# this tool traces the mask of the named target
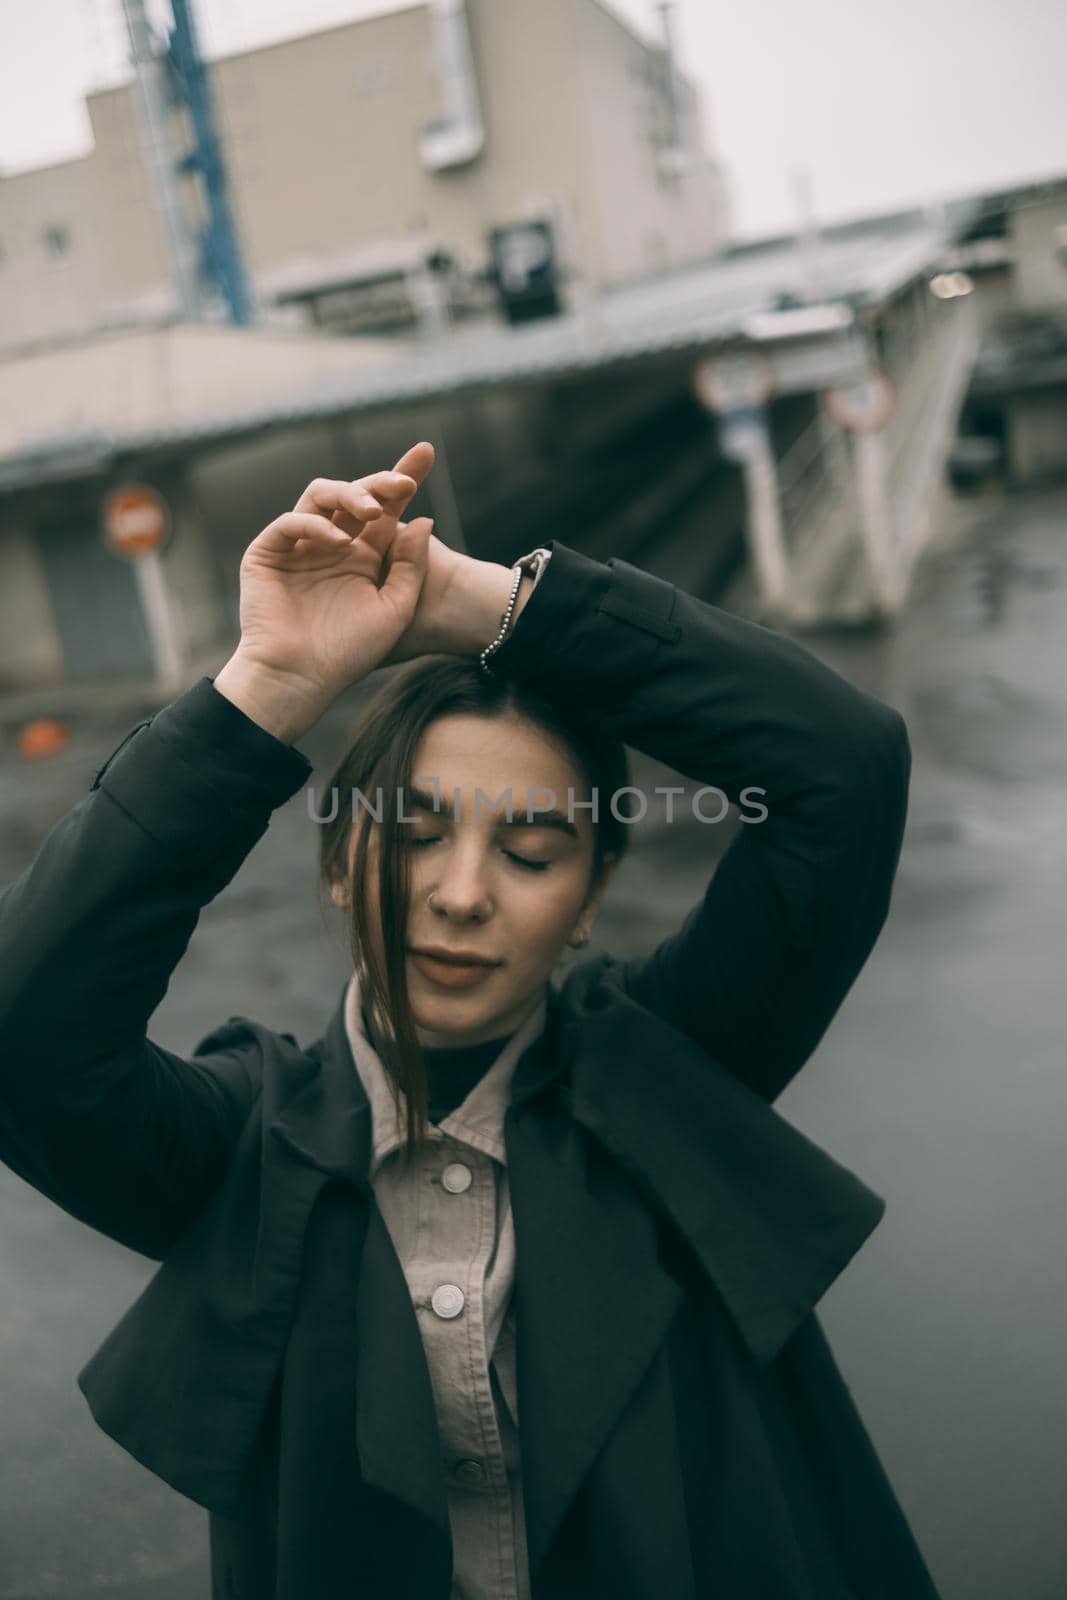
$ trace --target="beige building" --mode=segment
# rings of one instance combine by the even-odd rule
[[[955,263],[972,275],[977,286],[984,338],[964,416],[961,446],[965,461],[972,454],[981,468],[985,452],[1015,484],[1037,484],[1067,477],[1067,179],[1058,177],[983,196],[979,217],[955,254]]]
[[[255,298],[265,319],[314,320],[355,330],[403,322],[403,311],[443,296],[447,305],[487,306],[488,231],[533,218],[550,222],[568,296],[713,255],[726,242],[726,210],[721,172],[703,148],[698,93],[668,59],[596,0],[426,0],[403,9],[216,61],[210,75],[233,207]],[[175,305],[162,221],[147,169],[135,87],[128,84],[94,93],[87,101],[95,148],[86,158],[0,180],[0,350],[158,318]],[[436,252],[457,264],[449,287],[424,269]],[[187,181],[183,204],[194,226],[196,193]],[[183,130],[172,112],[174,149],[184,149]]]

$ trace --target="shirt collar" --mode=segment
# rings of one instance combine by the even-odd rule
[[[503,1125],[511,1094],[512,1081],[519,1058],[547,1025],[547,997],[543,997],[538,1007],[513,1034],[482,1078],[475,1084],[462,1102],[437,1125],[429,1124],[427,1132],[432,1141],[450,1138],[467,1144],[507,1165]],[[407,1100],[401,1089],[394,1091],[380,1058],[364,1030],[358,976],[354,969],[344,995],[344,1022],[353,1059],[367,1096],[371,1114],[371,1155],[368,1179],[372,1184],[382,1163],[402,1146]]]

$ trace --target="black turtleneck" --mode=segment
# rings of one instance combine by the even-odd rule
[[[485,1075],[513,1034],[509,1033],[499,1037],[467,1046],[423,1047],[428,1083],[428,1115],[430,1122],[436,1124],[459,1106],[480,1079]],[[369,1040],[377,1047],[377,1041],[364,1008],[362,1014],[364,1029]]]

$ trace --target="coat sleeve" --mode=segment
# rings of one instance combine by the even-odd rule
[[[760,1095],[772,1101],[809,1058],[863,966],[885,921],[905,825],[911,757],[905,721],[895,709],[845,680],[792,639],[698,599],[616,557],[601,564],[553,540],[551,561],[494,663],[498,674],[531,681],[551,697],[580,698],[588,713],[622,740],[702,785],[717,786],[748,816],[766,819],[743,821],[705,890],[679,928],[650,951],[619,963],[628,995],[692,1038]]]
[[[271,810],[295,794],[313,768],[303,755],[254,723],[205,678],[130,732],[94,778],[89,792],[50,830],[31,865],[0,894],[0,1159],[34,1187],[85,1223],[145,1254],[159,1259],[196,1213],[221,1176],[259,1087],[259,1052],[253,1033],[231,1025],[214,1031],[187,1060],[150,1041],[146,1028],[194,931],[201,909],[225,887],[269,824]]]

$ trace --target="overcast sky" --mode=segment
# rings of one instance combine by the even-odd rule
[[[681,64],[704,87],[708,141],[728,171],[737,235],[755,235],[790,226],[795,221],[792,172],[802,166],[809,172],[818,214],[827,220],[1067,172],[1067,0],[881,0],[676,0],[676,26]],[[82,100],[87,89],[123,76],[125,54],[121,0],[8,0],[0,9],[0,171],[20,170],[86,152],[91,138]],[[386,0],[195,0],[208,58],[391,8]],[[612,0],[613,8],[640,25],[656,15],[652,0]]]

